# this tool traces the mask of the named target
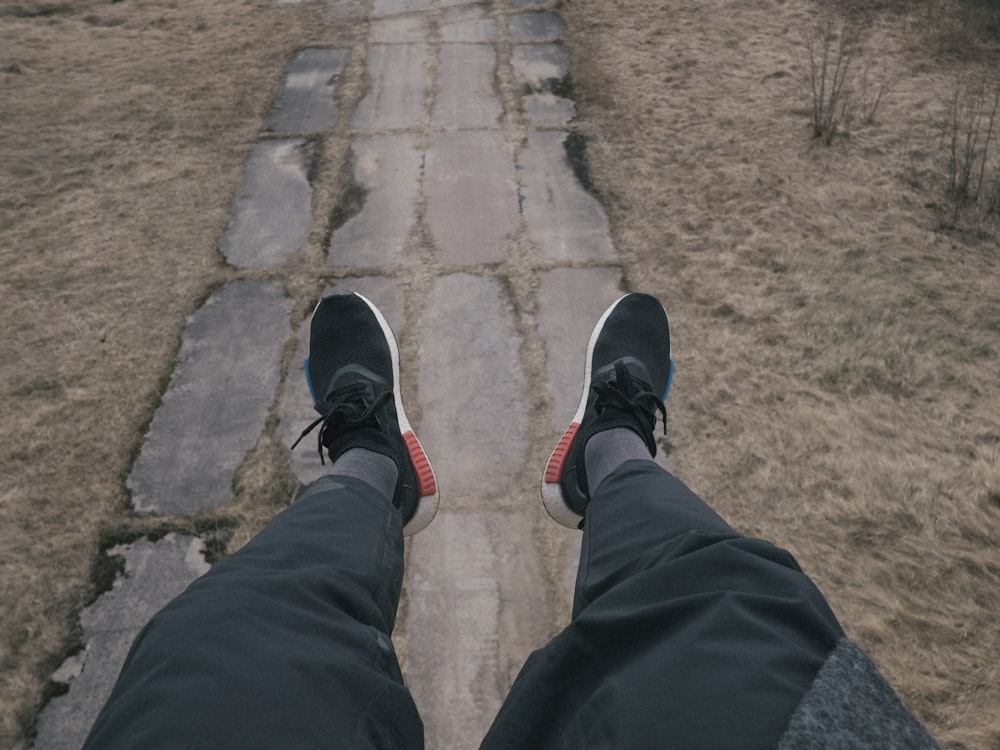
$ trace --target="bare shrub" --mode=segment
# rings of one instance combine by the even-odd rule
[[[876,59],[872,59],[871,55],[866,53],[863,59],[857,82],[857,97],[852,115],[857,114],[863,124],[871,124],[875,122],[876,115],[890,86],[890,77],[888,65],[885,55],[881,55]]]
[[[972,61],[997,57],[997,44],[1000,40],[1000,4],[993,0],[923,0],[915,5],[928,33],[927,41],[931,43],[937,56],[943,56],[963,61]]]
[[[829,144],[839,134],[846,134],[855,122],[872,123],[888,89],[889,77],[884,57],[878,60],[874,59],[867,48],[867,25],[860,19],[846,19],[836,20],[829,14],[806,35],[805,46],[807,67],[805,82],[811,101],[811,121],[813,137]]]
[[[1000,219],[1000,147],[997,143],[1000,133],[1000,75],[987,71],[973,77],[957,80],[946,104],[947,118],[943,124],[942,134],[945,168],[945,188],[951,211],[951,223],[958,226],[965,217],[980,225],[984,220]]]

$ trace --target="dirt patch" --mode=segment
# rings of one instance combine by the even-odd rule
[[[908,703],[948,747],[991,748],[1000,743],[1000,723],[993,709],[1000,701],[1000,635],[993,604],[1000,576],[996,553],[1000,514],[991,499],[1000,485],[1000,308],[997,304],[998,254],[995,239],[941,230],[936,127],[949,83],[970,62],[927,52],[940,40],[918,12],[904,15],[891,8],[872,16],[871,40],[892,71],[892,84],[875,118],[825,146],[811,138],[809,99],[803,87],[804,34],[821,16],[815,3],[762,0],[739,4],[635,2],[627,8],[595,0],[564,4],[574,49],[574,83],[583,103],[581,120],[594,187],[606,202],[632,287],[660,294],[670,312],[678,371],[668,410],[677,473],[739,528],[788,546],[826,594],[848,630],[871,654]]]

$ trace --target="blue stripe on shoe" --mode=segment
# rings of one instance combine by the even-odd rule
[[[671,358],[667,382],[662,396],[661,401],[665,402],[669,393],[674,375],[675,371],[675,363]]]
[[[314,404],[318,402],[316,396],[310,377],[309,364],[309,357],[307,356],[304,360],[304,368],[307,386],[311,397],[312,397]]]

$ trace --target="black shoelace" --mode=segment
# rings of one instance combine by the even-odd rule
[[[595,408],[598,415],[610,408],[628,412],[640,418],[649,428],[650,436],[655,431],[656,415],[658,411],[663,418],[664,434],[666,434],[666,413],[664,404],[651,390],[647,384],[634,378],[623,362],[617,361],[615,365],[615,373],[613,378],[607,381],[593,382],[592,387],[596,395]]]
[[[335,437],[345,432],[369,425],[383,432],[379,409],[392,397],[392,392],[386,389],[377,394],[371,381],[357,381],[331,392],[324,400],[317,403],[316,408],[322,415],[306,427],[292,446],[293,450],[302,439],[320,425],[317,442],[321,463],[326,464],[322,448],[329,445]]]

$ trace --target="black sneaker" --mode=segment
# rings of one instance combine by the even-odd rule
[[[673,375],[667,315],[660,302],[650,295],[634,293],[622,297],[607,309],[593,330],[588,345],[583,391],[578,410],[549,458],[544,474],[541,491],[545,508],[553,519],[570,528],[580,528],[590,496],[585,466],[585,445],[590,436],[608,429],[623,427],[633,430],[642,437],[652,457],[657,453],[654,435],[657,411],[665,418],[665,401]]]
[[[321,460],[325,447],[331,462],[350,448],[363,448],[391,457],[396,465],[399,474],[393,504],[402,512],[405,535],[415,534],[429,524],[437,510],[438,492],[433,469],[405,414],[400,396],[398,347],[390,326],[376,306],[360,294],[348,292],[332,294],[321,299],[314,311],[310,328],[309,355],[306,360],[306,377],[319,418],[306,428],[292,447],[319,425],[318,448]]]

